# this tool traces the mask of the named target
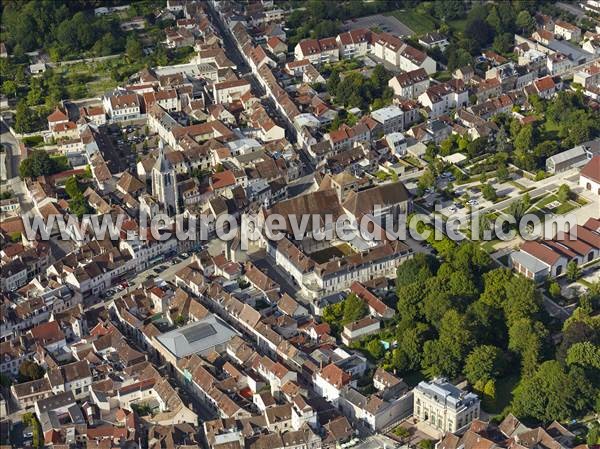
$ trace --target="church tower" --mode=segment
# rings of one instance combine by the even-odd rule
[[[152,191],[153,195],[158,201],[164,209],[165,213],[171,216],[179,213],[178,206],[178,196],[176,178],[175,172],[171,164],[165,156],[163,141],[159,139],[159,155],[152,169]]]

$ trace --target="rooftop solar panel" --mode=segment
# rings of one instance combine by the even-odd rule
[[[193,343],[197,341],[205,339],[216,334],[216,330],[212,324],[206,323],[200,323],[197,325],[186,329],[182,329],[180,332],[186,339],[189,344]]]

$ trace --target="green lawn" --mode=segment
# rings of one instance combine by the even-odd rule
[[[485,411],[491,414],[500,414],[506,406],[508,406],[512,400],[512,392],[520,380],[518,374],[513,374],[500,379],[496,383],[496,392],[495,399],[490,401],[483,401],[482,407]]]
[[[435,30],[436,28],[436,23],[433,18],[427,16],[413,10],[396,10],[386,13],[386,15],[394,16],[400,21],[411,29],[416,35],[422,35]]]
[[[464,32],[466,25],[467,21],[466,18],[464,19],[460,19],[448,21],[447,23],[452,30],[459,32]]]

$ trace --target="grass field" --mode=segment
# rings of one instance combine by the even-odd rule
[[[487,412],[491,414],[500,414],[504,408],[509,405],[512,400],[512,392],[518,383],[519,381],[519,375],[514,374],[500,379],[496,383],[496,394],[494,400],[488,400],[484,401],[482,408]]]
[[[386,15],[390,15],[395,17],[415,32],[415,34],[420,35],[436,30],[436,23],[433,18],[427,16],[413,10],[396,10],[386,13]]]
[[[466,19],[458,19],[456,20],[452,20],[447,22],[451,29],[458,32],[463,32],[465,28],[467,21]]]

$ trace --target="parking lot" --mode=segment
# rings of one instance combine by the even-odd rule
[[[344,22],[342,29],[346,30],[352,30],[362,28],[370,29],[375,27],[382,31],[387,32],[400,37],[415,34],[412,30],[393,16],[386,16],[379,14],[354,19]]]
[[[148,153],[149,149],[156,146],[156,140],[153,135],[145,135],[146,127],[141,125],[132,124],[121,127],[113,124],[109,126],[107,135],[111,144],[107,146],[107,151],[113,153],[108,155],[108,160],[119,165],[120,171],[127,169],[134,170],[138,156]],[[113,162],[113,158],[115,158],[117,162]]]

